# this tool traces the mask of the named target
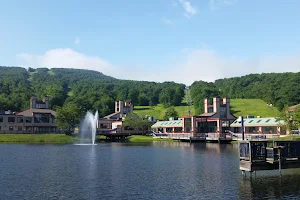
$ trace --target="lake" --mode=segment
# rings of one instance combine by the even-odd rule
[[[101,143],[95,146],[55,145],[0,144],[0,199],[101,199],[214,199],[300,199],[300,170],[284,170],[282,178],[278,177],[278,171],[258,172],[250,181],[249,177],[243,178],[239,169],[238,145],[222,144],[171,142],[155,142],[147,144],[127,143]]]

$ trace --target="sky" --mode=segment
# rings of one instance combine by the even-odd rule
[[[122,79],[156,81],[158,82],[173,81],[190,85],[196,80],[211,81],[222,78],[240,76],[253,73],[288,72],[300,72],[300,1],[296,0],[108,0],[63,0],[12,0],[8,1],[0,0],[1,5],[0,18],[0,65],[4,66],[41,67],[54,68],[58,67],[88,69],[99,71],[113,77]]]

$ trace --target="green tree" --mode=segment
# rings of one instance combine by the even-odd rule
[[[149,120],[138,115],[134,113],[130,113],[125,117],[124,121],[123,126],[128,128],[133,129],[148,130],[153,124],[153,122],[149,121]]]
[[[178,113],[173,106],[168,108],[167,109],[164,116],[164,120],[167,120],[172,117],[177,118],[178,118]]]
[[[56,114],[56,121],[58,128],[62,130],[65,134],[72,134],[74,131],[75,127],[79,125],[81,117],[83,116],[83,112],[81,108],[74,104],[70,103],[62,107],[57,107]]]
[[[279,118],[278,116],[278,120],[284,121],[283,122],[283,124],[281,124],[285,129],[291,133],[291,131],[295,128],[293,120],[293,114],[288,111],[288,107],[286,106],[285,106],[280,113]]]
[[[293,117],[293,122],[295,126],[296,130],[297,128],[300,134],[300,105],[298,105],[294,111],[293,114],[292,119]]]

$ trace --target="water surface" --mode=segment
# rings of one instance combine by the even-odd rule
[[[280,178],[277,171],[267,172],[259,172],[251,179],[242,177],[239,168],[237,145],[215,144],[205,144],[197,143],[193,144],[177,142],[156,142],[147,144],[113,143],[104,143],[93,146],[63,145],[39,145],[5,144],[0,145],[0,199],[136,199],[285,199],[300,199],[300,176],[297,169],[284,171],[284,176]]]

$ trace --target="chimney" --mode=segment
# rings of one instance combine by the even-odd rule
[[[218,113],[220,109],[220,98],[218,97],[214,97],[213,100],[213,112]]]
[[[119,110],[121,114],[124,114],[124,109],[123,108],[124,106],[123,101],[119,101]]]
[[[49,107],[49,97],[47,96],[45,96],[43,100],[43,101],[45,104],[45,108],[48,109]]]
[[[204,100],[204,113],[208,113],[208,100],[206,97]]]
[[[230,109],[230,99],[226,97],[224,98],[223,99],[223,104],[226,105],[226,110],[227,114],[226,112],[227,117],[229,117]]]
[[[34,96],[33,95],[30,99],[30,106],[31,110],[32,108],[36,108],[36,97]]]

